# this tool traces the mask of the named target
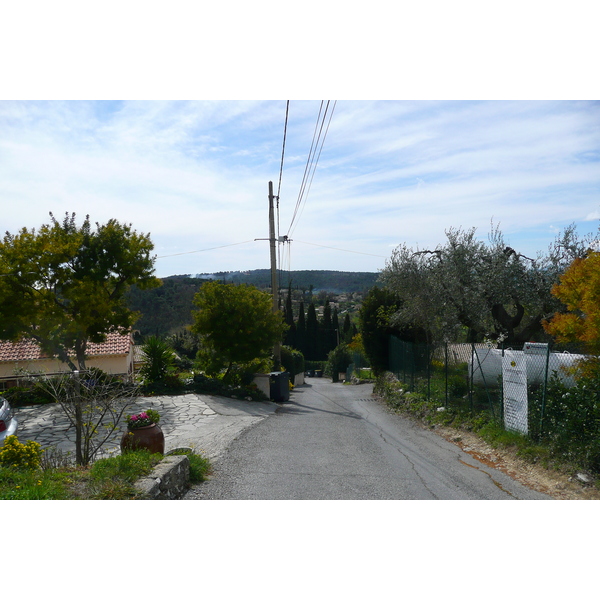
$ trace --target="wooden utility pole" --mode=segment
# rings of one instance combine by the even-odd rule
[[[269,231],[270,253],[271,275],[272,300],[273,304],[273,312],[279,311],[278,302],[278,288],[277,275],[276,252],[276,244],[274,210],[273,182],[269,181]],[[275,367],[277,371],[281,363],[281,345],[278,341],[274,347]]]

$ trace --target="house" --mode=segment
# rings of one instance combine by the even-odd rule
[[[33,340],[25,339],[15,343],[0,340],[0,390],[12,387],[17,384],[17,380],[25,374],[56,374],[71,371],[67,364],[42,352],[38,344]],[[131,334],[122,335],[117,333],[108,333],[104,343],[88,343],[86,364],[88,368],[96,367],[110,374],[131,376],[134,371],[134,346]]]

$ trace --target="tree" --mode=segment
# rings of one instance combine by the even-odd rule
[[[296,324],[296,348],[305,354],[306,350],[306,325],[304,307],[304,302],[300,300],[298,311],[298,318]]]
[[[282,312],[273,312],[271,296],[252,286],[244,285],[223,284],[217,281],[213,281],[204,284],[195,297],[194,303],[199,309],[193,312],[194,321],[190,330],[200,336],[202,349],[199,353],[209,372],[214,373],[226,367],[225,379],[227,379],[233,366],[251,362],[255,359],[264,358],[271,354],[275,343],[281,341],[285,330]]]
[[[335,348],[336,344],[335,340],[336,336],[333,326],[332,313],[330,302],[328,297],[326,297],[324,305],[323,316],[320,324],[319,331],[318,353],[319,357],[318,360],[326,360],[330,351]]]
[[[447,242],[433,250],[416,251],[404,245],[395,250],[381,276],[381,281],[401,299],[401,306],[393,319],[396,325],[409,325],[427,330],[429,342],[459,339],[461,330],[467,330],[467,341],[478,341],[485,336],[493,338],[504,337],[508,343],[521,343],[544,335],[541,322],[559,308],[559,304],[549,290],[573,258],[584,253],[586,246],[585,240],[578,240],[573,227],[567,228],[550,248],[548,254],[534,259],[519,253],[506,244],[498,227],[491,230],[488,244],[476,239],[474,228],[466,231],[452,229],[446,232]]]
[[[84,374],[76,373],[68,373],[38,380],[36,384],[56,401],[61,407],[75,431],[76,464],[85,465],[90,463],[120,425],[125,411],[139,397],[139,389],[134,383],[122,381],[93,367]]]
[[[306,359],[312,361],[320,360],[318,353],[319,323],[317,318],[315,305],[312,301],[309,305],[306,318],[305,335],[305,349],[303,352]]]
[[[543,323],[545,330],[560,342],[576,342],[583,343],[589,352],[596,355],[600,355],[600,251],[590,251],[585,258],[576,258],[560,278],[560,282],[552,288],[552,294],[562,302],[566,308],[566,312],[558,312],[549,320]]]
[[[293,312],[292,301],[292,295],[291,282],[288,288],[288,293],[284,310],[284,321],[288,327],[288,329],[285,335],[284,344],[288,346],[295,347],[296,345],[296,329]]]
[[[84,370],[88,342],[101,343],[109,332],[125,333],[130,330],[138,315],[128,308],[125,298],[126,291],[133,283],[142,288],[156,287],[161,283],[153,274],[155,257],[150,256],[153,246],[148,234],[139,234],[130,227],[112,219],[103,225],[96,223],[96,229],[92,230],[88,215],[81,227],[77,226],[74,213],[59,223],[50,212],[51,223],[43,225],[37,230],[24,228],[16,235],[6,233],[0,245],[0,337],[14,342],[24,337],[36,340],[44,351],[69,365],[72,370]]]

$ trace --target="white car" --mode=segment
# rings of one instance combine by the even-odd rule
[[[5,398],[0,395],[0,443],[2,443],[6,437],[16,434],[18,424],[16,419],[8,402]]]

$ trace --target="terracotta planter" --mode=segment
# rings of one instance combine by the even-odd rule
[[[146,449],[153,453],[159,453],[164,454],[165,442],[163,433],[160,427],[156,423],[148,426],[135,429],[124,433],[120,444],[122,453],[133,450]]]

